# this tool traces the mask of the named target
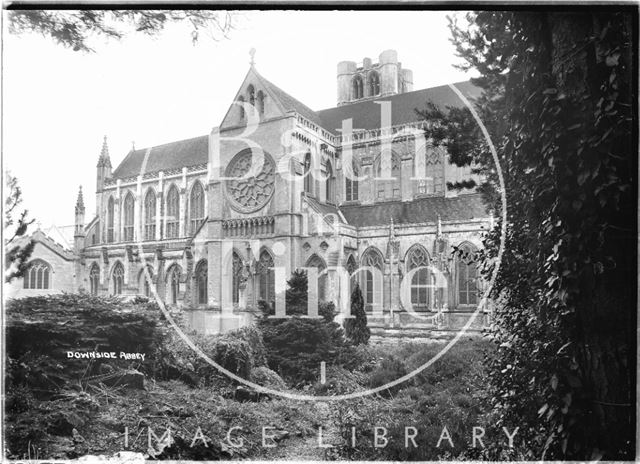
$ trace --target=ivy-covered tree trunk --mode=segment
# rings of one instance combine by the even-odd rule
[[[500,424],[520,428],[520,451],[514,456],[529,459],[630,459],[634,458],[635,415],[634,388],[635,382],[636,276],[637,106],[633,96],[635,69],[633,51],[637,11],[623,8],[608,12],[480,12],[467,16],[473,27],[451,25],[453,38],[466,67],[477,69],[481,75],[475,82],[485,90],[476,105],[498,151],[508,205],[506,245],[492,295],[501,301],[496,309],[492,334],[498,345],[498,356],[492,361],[490,374],[494,405]],[[467,111],[450,109],[448,116],[428,108],[422,114],[439,122],[428,135],[447,146],[454,164],[479,164],[488,181],[479,188],[496,211],[501,211],[497,172],[490,153],[477,130],[460,131],[471,119]],[[486,238],[484,264],[491,270],[500,245],[499,226]],[[489,451],[489,457],[500,458],[511,451],[499,448]]]

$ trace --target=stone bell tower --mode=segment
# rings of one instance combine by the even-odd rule
[[[342,61],[337,64],[337,102],[338,106],[364,100],[413,91],[413,72],[408,69],[403,69],[395,50],[386,50],[379,54],[378,63],[373,63],[370,58],[365,57],[360,65],[353,61]]]

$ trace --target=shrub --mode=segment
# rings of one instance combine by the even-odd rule
[[[328,323],[321,319],[308,319],[295,316],[287,319],[263,319],[258,323],[263,335],[269,367],[274,370],[295,385],[316,381],[320,371],[320,364],[323,360],[328,365],[335,363],[350,348],[345,342],[342,329],[339,324],[332,322]]]

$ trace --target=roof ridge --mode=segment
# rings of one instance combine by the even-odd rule
[[[205,137],[208,137],[209,133],[204,135],[196,136],[178,140],[174,140],[174,141],[146,147],[133,150],[129,150],[131,151],[128,153],[145,152],[150,149],[158,148],[185,142]]]

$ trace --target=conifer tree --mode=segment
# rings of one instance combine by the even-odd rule
[[[288,285],[286,292],[286,311],[287,315],[301,315],[307,313],[308,284],[307,273],[303,270],[296,269],[292,273],[291,278],[287,281]]]
[[[348,339],[355,345],[363,344],[367,344],[371,335],[370,330],[367,324],[367,318],[364,306],[363,296],[358,284],[357,283],[351,295],[351,314],[355,318],[346,319],[345,324],[345,333]]]

